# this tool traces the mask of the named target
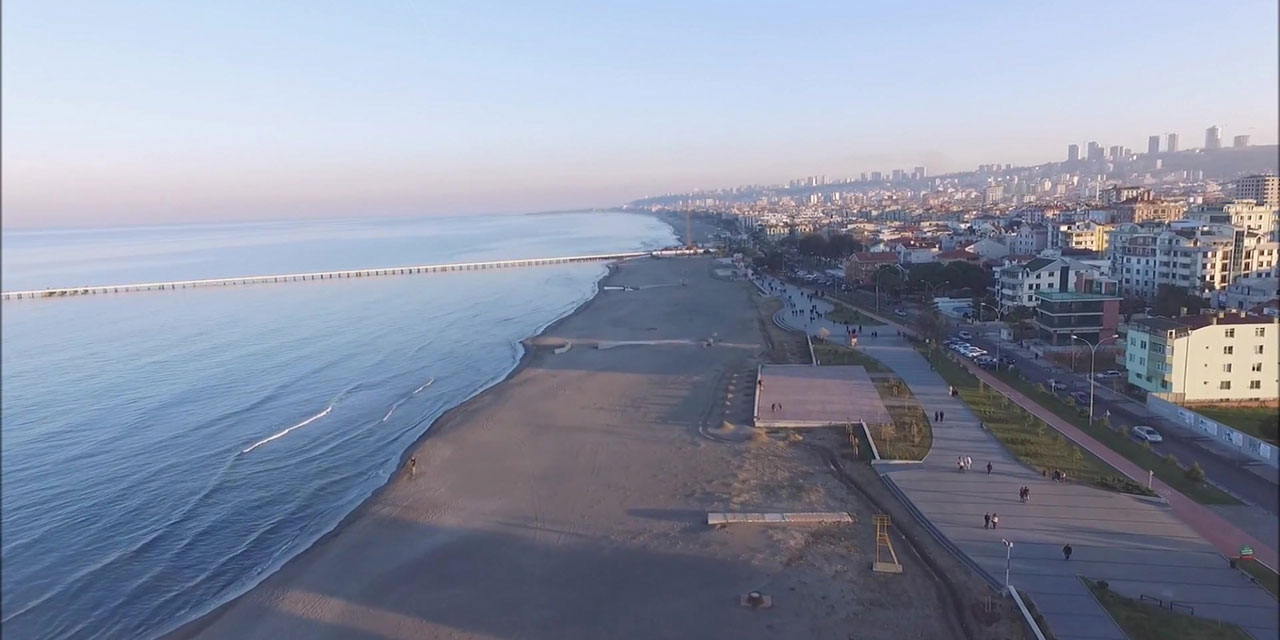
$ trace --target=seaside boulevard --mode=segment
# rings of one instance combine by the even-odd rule
[[[624,261],[602,283],[602,291],[582,308],[532,339],[522,365],[506,380],[444,416],[406,455],[416,457],[416,473],[399,475],[328,535],[249,592],[169,635],[174,638],[651,638],[655,637],[822,638],[962,638],[950,617],[959,607],[944,601],[930,572],[911,558],[903,575],[887,577],[869,571],[874,545],[870,508],[851,501],[852,492],[835,477],[819,449],[788,442],[786,436],[748,438],[745,427],[716,438],[706,432],[731,417],[740,425],[750,420],[751,387],[765,345],[766,300],[747,281],[715,278],[712,258]],[[849,511],[858,523],[795,528],[733,527],[718,531],[705,526],[708,511]],[[744,608],[738,598],[756,588],[771,595],[774,607],[764,610]]]

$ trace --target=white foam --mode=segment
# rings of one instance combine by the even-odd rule
[[[398,401],[392,405],[386,414],[382,419],[381,422],[385,422],[392,414],[397,407],[404,402],[404,398],[403,400]]]
[[[432,378],[414,391],[412,395],[415,395],[425,389],[432,384],[435,380],[435,378]]]
[[[313,422],[329,414],[333,407],[332,403],[321,412],[303,421],[267,438],[255,443],[241,452],[247,453],[262,445],[282,437],[290,432]]]

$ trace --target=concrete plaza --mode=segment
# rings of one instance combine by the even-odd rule
[[[759,390],[755,426],[763,428],[789,428],[818,427],[862,421],[873,424],[890,421],[889,415],[865,369],[859,366],[762,365],[759,378],[762,384]]]

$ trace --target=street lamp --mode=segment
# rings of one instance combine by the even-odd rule
[[[997,314],[997,322],[1001,321],[1003,313],[1003,308],[998,308],[988,304],[980,302],[979,317],[981,314],[981,307],[992,308]],[[1001,341],[999,335],[995,341],[996,347],[997,371],[999,367],[1000,353],[1000,347]]]
[[[1090,382],[1089,423],[1091,427],[1093,423],[1094,401],[1094,390],[1096,383],[1094,372],[1096,353],[1096,349],[1106,341],[1118,338],[1118,334],[1114,334],[1107,338],[1100,339],[1096,344],[1072,334],[1070,338],[1083,342],[1090,347],[1091,351]]]
[[[895,263],[886,267],[883,266],[876,271],[874,277],[876,292],[876,311],[879,312],[880,308],[880,300],[879,293],[880,289],[879,284],[879,277],[884,273],[888,271],[888,267],[896,268],[900,271],[905,281],[908,276],[907,270],[899,264]]]
[[[1006,547],[1007,552],[1006,555],[1006,563],[1005,582],[1006,590],[1010,587],[1010,576],[1011,554],[1013,543],[1006,539],[1002,538],[1001,541]]]
[[[925,285],[928,289],[930,293],[930,298],[935,297],[937,288],[950,283],[948,282],[950,280],[935,284],[931,284],[926,281],[921,280],[920,282]]]

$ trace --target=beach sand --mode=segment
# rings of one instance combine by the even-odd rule
[[[748,421],[755,369],[765,348],[756,293],[745,283],[712,278],[710,258],[625,261],[602,284],[641,289],[604,292],[532,341],[522,365],[510,378],[445,415],[412,450],[417,472],[400,474],[332,532],[249,592],[173,633],[174,638],[418,639],[423,638],[948,638],[953,637],[931,581],[917,570],[895,577],[868,571],[875,544],[870,515],[829,472],[818,450],[795,445],[800,436],[747,437],[748,428],[720,430],[725,420],[741,425]],[[853,511],[858,523],[786,529],[741,525],[718,530],[705,526],[706,512],[723,510],[798,511]],[[740,605],[739,596],[757,588],[773,598],[772,608],[751,610]],[[657,344],[593,348],[596,341],[670,341]],[[715,334],[720,342],[708,348],[699,342]],[[575,345],[565,353],[553,352],[568,341]]]

